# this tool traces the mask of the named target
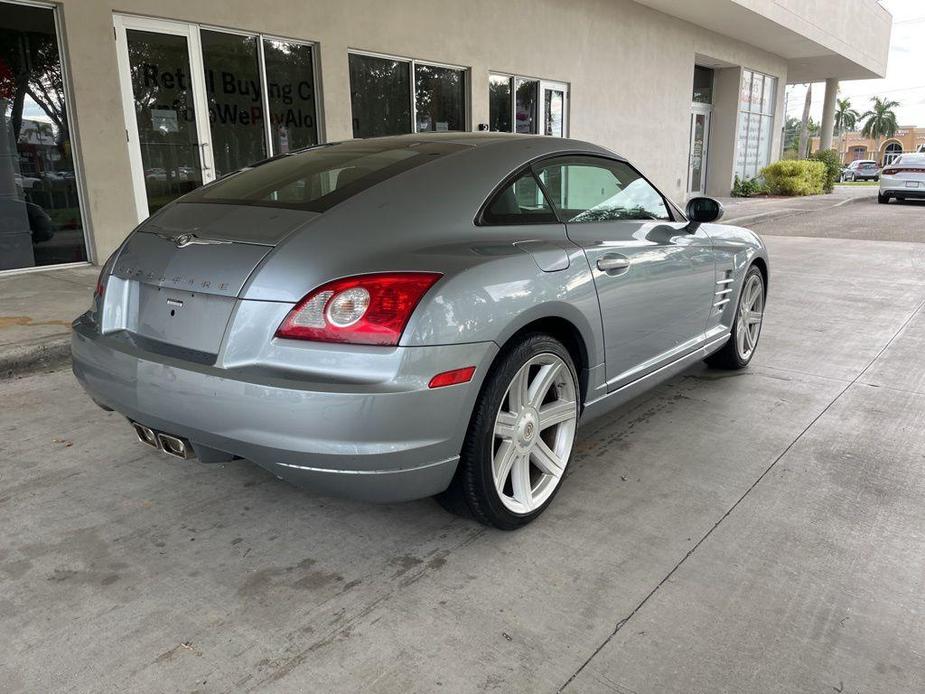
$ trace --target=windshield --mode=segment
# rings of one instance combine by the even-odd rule
[[[270,159],[215,182],[181,198],[179,202],[218,203],[280,207],[321,212],[380,182],[452,152],[465,149],[465,145],[407,140],[384,139],[380,140],[357,140],[320,146]]]

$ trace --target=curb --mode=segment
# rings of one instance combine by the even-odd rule
[[[48,370],[62,367],[70,361],[70,334],[60,334],[36,342],[25,344],[11,345],[0,348],[0,380],[19,377],[43,370]]]
[[[864,200],[865,196],[857,196],[845,198],[831,205],[825,207],[804,209],[805,208],[781,208],[776,210],[731,218],[727,220],[721,220],[722,224],[740,225],[744,223],[752,223],[769,221],[780,218],[800,215],[815,212],[826,211]]]

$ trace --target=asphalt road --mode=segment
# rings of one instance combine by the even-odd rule
[[[854,239],[866,226],[925,238],[925,208],[881,206],[864,201],[755,226],[766,236],[773,262],[767,319],[758,352],[749,370],[732,374],[697,367],[582,431],[564,488],[542,520],[517,533],[499,533],[447,515],[430,500],[386,507],[329,499],[291,488],[250,464],[205,465],[182,463],[142,449],[121,417],[95,409],[66,370],[0,382],[0,680],[3,691],[556,692],[912,692],[925,690],[925,364],[925,244]]]
[[[848,200],[846,204],[814,214],[805,214],[800,205],[826,205],[826,198],[809,199],[805,202],[781,203],[795,208],[790,216],[750,222],[746,225],[764,235],[774,235],[865,240],[925,242],[925,201],[892,201],[884,206],[877,202],[877,187],[840,187],[834,197],[839,202]]]

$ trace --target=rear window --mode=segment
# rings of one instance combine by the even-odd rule
[[[299,152],[278,156],[227,177],[184,196],[179,202],[219,203],[279,207],[322,212],[368,188],[392,177],[440,157],[467,147],[460,144],[386,140],[356,140],[317,147]]]
[[[905,166],[920,168],[925,167],[925,154],[908,154],[904,155],[894,162],[894,165],[900,163]]]

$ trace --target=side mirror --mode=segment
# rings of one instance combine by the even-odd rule
[[[706,197],[695,197],[688,202],[686,208],[686,215],[692,222],[699,223],[709,223],[718,221],[724,216],[724,207],[720,202],[714,199]]]

